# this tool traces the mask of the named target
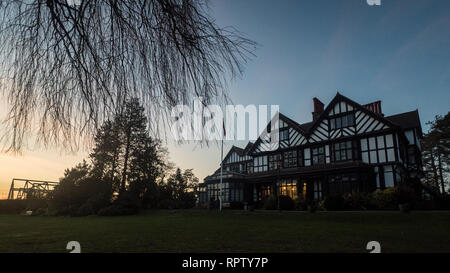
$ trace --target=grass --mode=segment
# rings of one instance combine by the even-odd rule
[[[0,215],[0,252],[68,252],[65,248],[68,241],[80,241],[82,252],[368,252],[365,245],[370,241],[380,241],[382,252],[450,252],[450,212],[413,212],[405,215],[395,211],[387,212],[320,212],[313,214],[305,212],[258,212],[226,211],[222,212],[199,210],[178,211],[147,211],[135,216],[113,217],[99,217],[95,216],[74,218],[66,217],[38,217],[15,215]]]

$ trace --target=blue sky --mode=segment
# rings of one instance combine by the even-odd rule
[[[312,108],[312,97],[316,96],[327,104],[338,91],[360,103],[382,100],[383,111],[388,115],[411,110],[418,108],[423,122],[430,120],[437,114],[443,114],[449,110],[450,92],[450,1],[440,0],[432,1],[402,0],[392,1],[382,0],[382,6],[368,6],[365,0],[315,0],[295,1],[217,0],[212,2],[211,8],[218,24],[223,26],[232,25],[260,44],[260,48],[256,52],[257,56],[248,66],[242,79],[235,82],[231,87],[230,92],[235,103],[250,104],[279,104],[281,111],[298,121],[305,122],[310,121]]]
[[[327,105],[338,91],[348,97],[362,104],[382,99],[382,109],[386,116],[418,109],[424,131],[428,130],[425,122],[433,119],[435,115],[448,113],[450,98],[450,0],[381,0],[381,6],[368,6],[365,0],[284,0],[280,1],[266,0],[213,0],[210,7],[218,25],[235,27],[260,45],[255,58],[247,64],[244,76],[232,83],[229,89],[234,104],[276,104],[280,106],[280,111],[300,123],[311,121],[311,113],[313,109],[312,98],[316,96]],[[179,147],[169,146],[172,157],[179,160],[180,166],[194,168],[199,177],[203,178],[218,168],[220,163],[220,150],[216,146],[201,149],[192,144]],[[235,143],[227,142],[225,152]],[[237,142],[242,147],[245,143]]]
[[[327,105],[338,91],[361,104],[382,100],[383,112],[388,115],[419,109],[420,117],[425,132],[425,122],[433,119],[435,115],[449,112],[450,92],[450,0],[381,0],[381,6],[370,6],[363,0],[212,0],[210,5],[211,13],[219,26],[234,26],[260,45],[255,58],[247,64],[244,76],[230,84],[230,94],[235,104],[278,104],[281,112],[301,123],[311,121],[312,98],[316,96]],[[63,175],[63,169],[72,166],[87,156],[87,152],[80,152],[75,155],[64,155],[55,151],[26,151],[22,157],[13,157],[0,154],[0,192],[7,190],[12,177],[26,177],[31,179],[56,180]],[[171,161],[183,168],[194,168],[194,173],[201,179],[218,168],[220,161],[220,149],[216,146],[201,148],[193,144],[178,146],[169,144]],[[225,142],[225,153],[233,143]]]

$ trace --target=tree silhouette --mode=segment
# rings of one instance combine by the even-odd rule
[[[422,153],[425,170],[425,183],[434,187],[439,191],[439,187],[441,193],[445,194],[448,186],[448,182],[450,159],[450,112],[443,116],[436,116],[434,121],[426,123],[430,125],[430,129],[428,133],[424,135],[422,145]]]
[[[219,28],[208,14],[207,0],[82,0],[78,1],[56,0],[12,0],[0,2],[0,83],[0,87],[8,96],[9,110],[6,120],[7,129],[3,139],[6,150],[18,151],[23,147],[29,132],[36,130],[38,134],[38,143],[55,143],[75,150],[95,133],[100,124],[123,111],[126,100],[136,96],[145,107],[149,120],[149,131],[157,137],[169,120],[169,109],[176,104],[192,105],[194,96],[202,97],[204,105],[227,100],[226,87],[228,80],[242,74],[244,64],[252,54],[256,43],[244,37],[235,28]]]

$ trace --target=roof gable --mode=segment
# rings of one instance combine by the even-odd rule
[[[342,101],[348,105],[345,111],[355,111],[358,116],[356,119],[359,118],[369,119],[370,124],[365,123],[360,125],[361,127],[356,126],[356,134],[364,133],[366,129],[376,130],[377,128],[398,127],[387,119],[367,109],[358,103],[348,98],[337,92],[336,96],[333,99],[324,110],[324,112],[314,121],[308,133],[309,137],[321,123],[325,119],[332,113],[333,115],[342,113]],[[337,106],[338,104],[341,110],[337,111]],[[355,120],[356,122],[361,121],[368,122],[365,120]],[[349,109],[348,107],[352,107]]]
[[[279,120],[275,126],[275,131],[268,132],[269,129],[271,129],[272,122],[276,122],[275,120],[276,114],[268,124],[266,128],[267,130],[263,131],[256,141],[248,151],[250,153],[256,153],[268,151],[272,151],[276,150],[280,148],[286,148],[301,145],[306,143],[306,133],[299,124],[286,116],[280,113],[278,113]],[[287,141],[285,140],[280,140],[280,131],[285,131],[283,130],[288,130],[289,137]],[[279,141],[275,144],[270,142],[271,137],[275,137]]]

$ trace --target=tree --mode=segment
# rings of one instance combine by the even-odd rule
[[[159,136],[161,123],[166,123],[172,106],[180,104],[192,105],[194,97],[202,97],[204,105],[227,100],[226,87],[228,80],[242,74],[244,64],[252,55],[256,43],[244,37],[235,28],[219,28],[208,14],[207,0],[81,0],[77,1],[57,0],[12,0],[0,2],[0,79],[0,88],[8,94],[9,112],[5,120],[7,127],[4,139],[7,150],[20,151],[34,125],[38,125],[39,142],[61,144],[68,148],[77,149],[83,140],[94,134],[100,124],[122,112],[129,97],[136,97],[143,104],[149,117],[150,131],[155,137]]]
[[[436,116],[434,121],[427,123],[430,125],[430,129],[423,139],[423,158],[425,170],[425,183],[433,186],[438,189],[440,188],[441,193],[445,194],[448,186],[448,181],[450,158],[449,154],[450,152],[450,112],[443,117],[441,116]]]
[[[197,196],[198,182],[198,178],[193,174],[192,169],[186,169],[183,173],[180,168],[177,168],[175,172],[167,178],[167,185],[160,185],[165,191],[169,198],[175,202],[176,207],[183,208],[189,208],[194,206]]]
[[[112,194],[111,185],[109,179],[99,180],[93,175],[92,168],[84,159],[83,162],[70,169],[66,169],[63,178],[61,178],[59,184],[52,193],[50,200],[51,206],[59,214],[77,216],[81,216],[95,214],[101,209],[109,205],[111,200]]]
[[[104,125],[99,129],[94,139],[94,145],[93,152],[89,155],[92,163],[92,171],[95,177],[101,180],[107,177],[112,181],[114,190],[118,192],[120,184],[118,176],[119,170],[119,166],[122,152],[121,147],[120,130],[115,122],[110,121],[106,121]]]
[[[160,142],[150,137],[146,137],[143,142],[141,142],[138,148],[133,151],[132,155],[132,159],[130,163],[130,171],[128,177],[131,191],[136,193],[144,206],[156,208],[159,196],[159,191],[157,183],[158,178],[161,179],[167,169],[166,156],[167,158],[167,149],[162,147]]]
[[[120,191],[125,191],[127,182],[127,177],[129,173],[128,167],[129,167],[130,156],[137,154],[137,150],[141,148],[142,145],[146,145],[148,140],[147,121],[147,117],[145,116],[144,109],[140,104],[138,98],[132,98],[126,102],[124,112],[120,114],[116,117],[116,121],[117,125],[120,129],[121,142],[123,146],[124,153],[123,158],[123,162],[122,177],[120,187]]]

